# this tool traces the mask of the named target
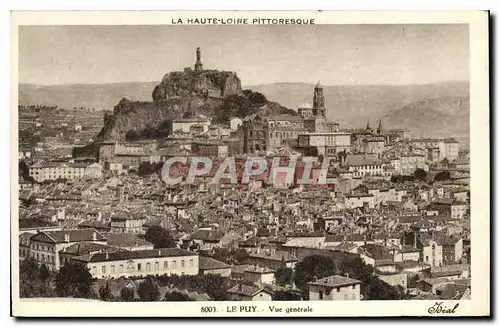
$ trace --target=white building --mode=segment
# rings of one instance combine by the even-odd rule
[[[78,262],[84,264],[94,278],[144,277],[150,275],[197,275],[199,271],[199,257],[197,253],[177,248],[164,248],[149,250],[107,252],[95,253],[72,258],[72,262]]]
[[[102,177],[102,173],[103,167],[99,163],[95,163],[86,167],[84,175],[86,177],[92,178],[96,179]]]
[[[309,301],[326,300],[334,301],[351,300],[360,300],[360,289],[361,281],[347,277],[337,275],[333,275],[308,283],[309,287]]]
[[[47,163],[39,164],[41,163],[36,163],[29,168],[29,175],[34,178],[34,180],[38,182],[42,182],[46,180],[69,179],[69,180],[81,178],[85,175],[85,173],[87,166],[86,164],[74,163]]]
[[[351,134],[343,132],[327,132],[323,133],[302,133],[298,135],[298,146],[303,147],[317,147],[319,154],[327,155],[341,151],[349,151],[351,148]]]
[[[172,122],[172,130],[174,134],[177,131],[181,131],[185,133],[189,133],[191,131],[191,127],[196,125],[201,127],[203,130],[203,132],[207,132],[210,125],[211,124],[209,119],[207,118],[200,118],[197,117],[193,118],[189,118],[177,119]]]
[[[345,163],[349,171],[353,173],[353,177],[378,176],[382,176],[384,171],[382,162],[377,160],[376,155],[362,154],[363,155],[355,154],[349,154],[346,158]]]
[[[102,244],[106,244],[106,237],[94,229],[75,229],[73,230],[64,230],[56,231],[40,232],[30,238],[30,256],[36,260],[38,264],[45,264],[50,271],[58,271],[60,267],[60,263],[59,252],[74,244],[87,241]]]
[[[243,122],[242,119],[241,119],[237,117],[234,117],[230,119],[230,129],[231,131],[235,131],[241,126]]]

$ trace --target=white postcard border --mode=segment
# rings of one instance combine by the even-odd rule
[[[22,25],[144,25],[171,24],[173,18],[244,17],[278,18],[296,17],[314,19],[316,24],[470,24],[470,97],[471,217],[471,238],[474,244],[471,248],[471,300],[455,301],[443,301],[443,306],[452,307],[459,302],[455,316],[478,316],[490,314],[490,202],[489,77],[488,50],[488,13],[484,11],[434,11],[430,12],[416,11],[355,11],[324,12],[304,11],[300,12],[282,11],[265,12],[253,11],[171,12],[135,11],[121,12],[115,11],[12,12],[11,20],[11,195],[16,194],[18,185],[17,159],[18,151],[17,129],[18,75],[18,41],[17,26]],[[19,299],[18,252],[18,196],[11,196],[12,315],[17,316],[105,316],[124,317],[141,316],[164,317],[168,316],[197,317],[239,317],[243,316],[290,317],[324,316],[339,317],[390,316],[430,316],[428,310],[436,301],[419,300],[397,301],[338,301],[334,303],[317,301],[278,302],[147,302],[138,303],[81,301],[74,301],[52,299],[45,301]],[[283,309],[312,307],[312,312],[279,313],[270,311],[269,306]],[[227,312],[228,307],[257,305],[257,313]],[[216,307],[216,313],[202,313],[202,307]]]

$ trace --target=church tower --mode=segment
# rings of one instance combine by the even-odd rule
[[[377,130],[377,134],[381,134],[382,132],[382,122],[380,118]]]
[[[323,92],[323,88],[319,81],[314,88],[313,105],[313,115],[316,116],[320,116],[325,117],[325,102]]]
[[[196,50],[196,57],[197,59],[195,65],[195,71],[201,71],[203,70],[203,66],[201,60],[201,51],[199,47]]]

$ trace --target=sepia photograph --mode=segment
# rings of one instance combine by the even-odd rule
[[[12,158],[12,303],[14,316],[275,316],[486,316],[490,314],[488,20],[488,12],[203,12],[129,13],[14,12],[12,18]]]

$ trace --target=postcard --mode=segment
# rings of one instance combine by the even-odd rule
[[[12,315],[18,317],[373,317],[422,316],[439,317],[490,316],[490,182],[488,12],[472,11],[268,11],[94,11],[11,12],[12,103],[11,191]]]

